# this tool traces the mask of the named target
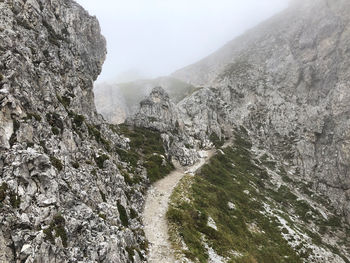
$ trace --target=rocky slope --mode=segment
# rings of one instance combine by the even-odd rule
[[[219,129],[234,124],[244,125],[251,133],[255,143],[267,148],[286,163],[297,167],[297,172],[293,179],[309,182],[314,190],[327,196],[338,213],[350,221],[349,191],[350,187],[349,165],[350,161],[349,138],[349,127],[350,93],[348,88],[350,76],[349,65],[350,57],[349,46],[350,32],[349,1],[343,0],[330,1],[324,0],[292,1],[288,9],[234,40],[215,53],[195,64],[176,72],[173,76],[195,85],[203,85],[207,87],[181,102],[181,110],[191,119],[195,114],[202,131],[208,125],[220,136]],[[198,126],[189,122],[185,129],[198,134]],[[203,103],[209,104],[209,109],[204,109]]]
[[[140,217],[147,183],[156,181],[173,169],[169,158],[176,158],[184,165],[191,165],[198,160],[198,149],[220,147],[226,139],[243,137],[232,150],[221,151],[212,167],[219,177],[208,177],[220,193],[230,196],[239,193],[252,196],[251,202],[261,208],[265,204],[274,204],[273,210],[263,207],[270,216],[290,216],[287,223],[283,218],[272,230],[286,228],[284,237],[297,252],[308,252],[308,244],[313,246],[311,258],[319,262],[333,258],[340,262],[349,262],[347,226],[342,218],[350,220],[349,194],[350,184],[348,171],[349,161],[349,77],[350,2],[343,0],[293,1],[289,9],[239,38],[206,59],[174,74],[179,78],[204,87],[198,90],[175,105],[163,88],[155,88],[149,97],[142,101],[139,112],[127,121],[132,127],[106,124],[95,110],[92,86],[100,71],[106,52],[105,43],[97,21],[72,0],[2,0],[0,6],[0,262],[146,262],[147,243],[144,236]],[[238,179],[237,191],[231,191],[228,184],[220,185],[221,174]],[[199,218],[200,227],[207,229],[202,219],[208,219],[213,227],[217,219],[219,230],[222,218]],[[293,242],[295,231],[301,238],[300,243]],[[255,199],[268,192],[272,197],[265,194],[258,206]],[[238,197],[241,206],[248,199]],[[249,190],[247,194],[241,186],[243,182]],[[197,213],[186,213],[194,217],[196,226]],[[289,206],[289,211],[280,212],[284,206]],[[300,244],[307,249],[297,251]],[[216,209],[228,209],[219,204]],[[253,171],[247,176],[241,176],[248,171]],[[322,231],[321,239],[316,233]],[[231,162],[239,162],[235,167]]]
[[[206,59],[177,72],[172,76],[203,87],[174,106],[161,88],[155,89],[147,100],[141,103],[140,110],[131,121],[134,125],[159,130],[168,143],[168,149],[197,149],[222,145],[225,139],[234,139],[233,149],[222,151],[205,173],[183,182],[175,192],[169,218],[172,224],[171,233],[173,243],[183,261],[190,259],[195,263],[199,260],[217,262],[293,262],[349,262],[349,224],[350,220],[349,193],[349,108],[349,71],[350,3],[346,1],[310,1],[293,1],[287,10],[240,37]],[[277,246],[272,251],[282,254],[273,256],[262,250],[275,242]],[[237,210],[222,203],[229,195],[231,204],[241,206]],[[195,160],[187,152],[183,151],[182,160]],[[256,246],[269,231],[274,234],[267,234],[266,245]],[[268,229],[267,222],[277,222],[272,231]],[[289,251],[279,248],[286,240]],[[234,183],[224,183],[222,178],[226,175],[226,180],[233,179]],[[241,223],[240,236],[235,232]],[[250,171],[249,162],[257,173]],[[248,132],[243,132],[239,127],[245,127]],[[256,205],[245,206],[250,201]],[[227,223],[236,220],[236,224]],[[181,142],[176,147],[174,142]]]
[[[300,177],[299,166],[291,164],[279,156],[251,131],[248,131],[233,118],[233,110],[220,96],[219,89],[203,88],[175,106],[162,88],[158,87],[153,89],[149,97],[142,101],[139,112],[126,121],[132,125],[159,131],[166,145],[168,155],[179,160],[182,165],[189,165],[198,160],[201,148],[217,148],[218,152],[209,165],[205,166],[194,176],[189,174],[175,190],[168,215],[170,226],[170,236],[178,262],[292,262],[331,262],[338,263],[349,262],[350,226],[334,207],[330,201],[330,196],[321,193],[313,188],[313,184]],[[233,147],[219,147],[232,144]],[[283,153],[291,154],[286,149]],[[155,217],[159,214],[153,213]]]
[[[148,180],[147,173],[158,159],[167,164],[160,156],[164,151],[159,141],[160,137],[156,133],[135,131],[105,124],[101,116],[97,114],[94,106],[93,83],[100,72],[106,53],[106,45],[96,18],[92,17],[72,0],[2,0],[0,4],[0,193],[0,262],[141,262],[145,260],[147,244],[144,238],[140,216],[144,200],[143,196]],[[148,158],[145,153],[152,156],[153,152],[146,149],[148,144],[161,146],[151,148],[158,152],[157,157]],[[144,141],[139,148],[142,153],[132,150],[136,138]],[[143,166],[142,156],[146,156],[149,169]],[[132,161],[123,159],[129,155],[133,157]]]
[[[188,175],[183,178],[173,193],[167,215],[170,227],[170,238],[179,262],[210,262],[261,263],[282,262],[286,263],[309,262],[326,263],[324,262],[340,263],[349,262],[349,225],[343,223],[326,202],[305,183],[291,181],[287,175],[294,175],[293,169],[285,170],[286,166],[272,158],[270,154],[263,149],[258,149],[249,141],[250,135],[243,129],[235,129],[231,146],[221,147],[207,165],[203,166],[195,176]]]

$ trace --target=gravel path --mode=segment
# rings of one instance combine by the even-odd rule
[[[145,228],[145,233],[146,237],[150,243],[149,250],[149,263],[176,263],[175,258],[169,241],[168,230],[168,226],[166,218],[166,213],[168,209],[168,205],[169,199],[174,189],[178,183],[186,173],[194,173],[209,160],[214,153],[214,149],[209,151],[200,151],[201,160],[193,166],[186,169],[178,165],[175,170],[166,177],[152,185],[148,191],[146,199],[145,208],[143,214],[143,221]]]

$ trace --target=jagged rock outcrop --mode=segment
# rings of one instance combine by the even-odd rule
[[[141,101],[139,111],[134,115],[128,118],[126,121],[129,125],[133,125],[158,131],[162,133],[162,137],[170,157],[173,157],[179,161],[183,166],[194,164],[198,159],[198,155],[196,149],[198,146],[198,141],[184,131],[184,124],[179,114],[176,106],[170,99],[166,91],[161,87],[155,87],[147,98]]]
[[[172,131],[176,129],[176,126],[179,126],[178,119],[178,115],[177,110],[174,103],[171,102],[169,96],[162,87],[159,87],[154,88],[149,96],[140,102],[140,109],[133,119],[134,124],[137,126],[143,127],[151,129],[156,129],[161,132]]]
[[[221,49],[198,63],[176,72],[173,76],[198,86],[203,85],[216,88],[211,99],[221,105],[224,101],[229,109],[223,125],[227,123],[243,125],[249,129],[256,143],[268,148],[291,165],[299,166],[297,179],[313,183],[313,189],[329,197],[333,206],[350,221],[349,191],[350,187],[349,165],[350,161],[349,138],[350,124],[348,114],[350,107],[349,81],[350,77],[349,65],[350,57],[349,47],[350,31],[350,2],[345,0],[330,1],[324,0],[292,1],[288,9],[229,43]],[[218,110],[217,115],[226,114],[227,110]],[[193,105],[194,99],[190,99],[190,105]],[[181,108],[187,108],[184,101]],[[209,88],[206,92],[211,97]],[[204,116],[208,116],[205,111]]]
[[[0,262],[142,262],[146,247],[139,216],[143,203],[143,195],[147,182],[145,170],[140,166],[133,168],[133,175],[140,179],[133,184],[127,183],[124,175],[129,165],[120,161],[116,148],[128,150],[129,139],[119,135],[113,127],[104,123],[101,117],[96,113],[92,86],[99,73],[106,54],[105,39],[101,36],[98,22],[72,0],[2,0],[0,6]]]

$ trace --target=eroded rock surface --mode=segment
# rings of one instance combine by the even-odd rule
[[[0,262],[132,262],[141,262],[145,253],[144,239],[139,216],[143,205],[146,174],[142,166],[133,172],[142,178],[134,185],[127,184],[121,173],[121,169],[126,169],[128,164],[122,162],[114,150],[116,147],[128,149],[129,140],[119,135],[105,123],[95,110],[92,86],[99,73],[106,54],[106,43],[100,32],[100,28],[96,18],[90,16],[82,7],[70,0],[27,0],[5,0],[0,2]]]

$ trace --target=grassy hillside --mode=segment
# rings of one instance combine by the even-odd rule
[[[251,145],[243,131],[237,131],[233,146],[220,150],[202,170],[194,177],[186,176],[175,190],[171,198],[171,204],[167,214],[170,225],[170,232],[171,240],[177,252],[196,262],[207,262],[210,257],[220,258],[224,262],[248,263],[317,262],[335,262],[331,260],[339,256],[331,257],[325,261],[313,261],[322,257],[330,251],[342,257],[345,262],[350,262],[339,250],[340,245],[336,243],[332,246],[323,243],[322,238],[334,236],[343,231],[344,227],[348,228],[333,216],[324,217],[320,212],[301,197],[295,193],[291,189],[307,190],[309,195],[322,200],[311,192],[310,188],[303,184],[295,185],[292,181],[288,180],[284,171],[275,161],[269,159],[266,154],[261,156],[260,160],[250,151]],[[342,237],[338,235],[337,240],[347,243],[350,235]],[[287,182],[283,182],[282,176]]]

